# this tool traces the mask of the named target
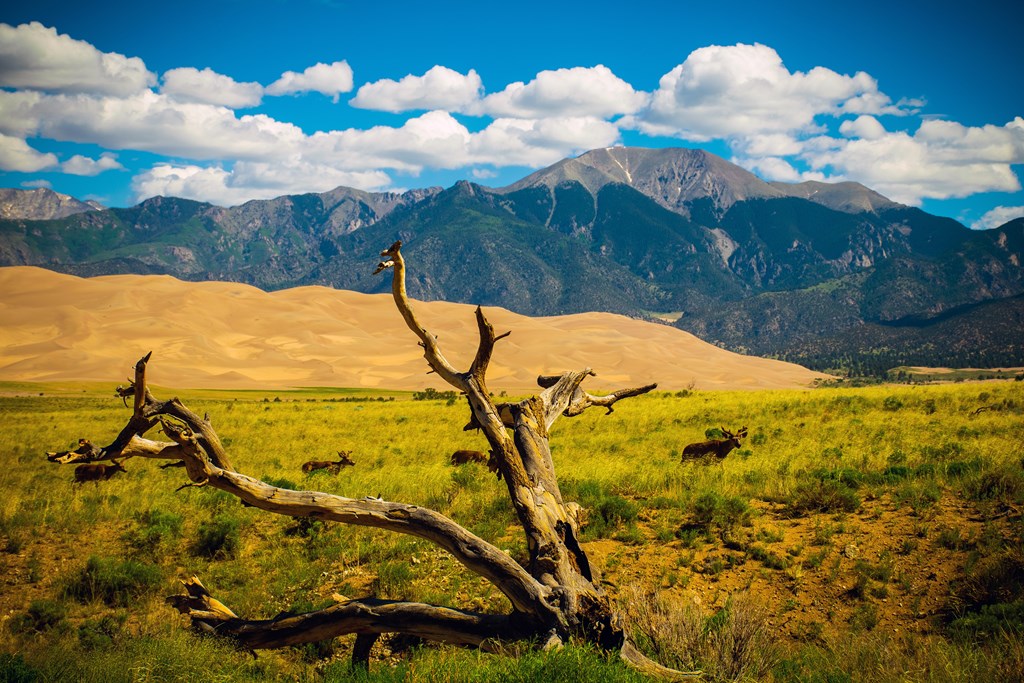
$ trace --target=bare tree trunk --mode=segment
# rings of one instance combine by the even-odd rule
[[[103,448],[80,445],[79,451],[46,454],[54,462],[78,462],[136,456],[183,461],[192,486],[211,486],[237,496],[244,504],[279,514],[375,527],[425,538],[443,548],[468,569],[490,581],[512,603],[509,614],[483,614],[424,604],[368,598],[344,601],[322,610],[298,615],[284,614],[268,620],[244,620],[210,595],[197,577],[184,582],[186,594],[169,597],[166,601],[190,617],[196,628],[232,638],[247,649],[274,648],[357,633],[353,665],[365,665],[378,634],[396,632],[459,645],[492,648],[503,642],[532,639],[550,648],[576,638],[619,653],[626,662],[650,675],[672,680],[697,675],[666,669],[647,659],[630,644],[622,623],[580,543],[580,506],[562,499],[548,441],[550,429],[559,416],[573,417],[594,406],[612,411],[615,402],[651,391],[655,384],[625,389],[600,397],[585,393],[580,384],[593,373],[590,368],[537,378],[543,392],[521,402],[494,404],[484,379],[496,342],[509,334],[497,335],[480,308],[475,309],[480,341],[470,369],[459,372],[444,357],[435,338],[417,320],[405,290],[405,261],[398,241],[383,253],[377,272],[393,268],[392,293],[399,312],[423,348],[427,363],[443,380],[465,394],[472,414],[468,428],[480,429],[490,445],[490,463],[504,483],[527,541],[529,560],[526,567],[441,514],[425,508],[370,498],[357,500],[311,491],[293,491],[275,487],[235,471],[207,415],[201,418],[176,400],[156,401],[145,383],[149,354],[136,363],[134,382],[118,389],[119,397],[133,400],[131,419],[111,444]],[[142,436],[158,424],[172,442],[154,442]]]

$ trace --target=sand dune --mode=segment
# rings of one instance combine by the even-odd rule
[[[151,381],[171,387],[271,388],[326,386],[401,389],[446,388],[435,375],[428,375],[420,347],[397,313],[390,295],[370,295],[319,287],[306,287],[268,293],[247,285],[219,282],[187,283],[168,276],[117,275],[83,279],[32,267],[0,267],[0,380],[35,381],[123,381],[138,358],[152,350]],[[518,393],[535,390],[537,375],[590,367],[598,374],[586,384],[593,391],[658,381],[659,388],[740,389],[806,387],[819,375],[794,364],[733,354],[677,329],[602,312],[532,319],[500,308],[485,307],[485,313],[498,332],[512,331],[511,336],[498,342],[487,379],[491,390]],[[472,305],[417,301],[413,306],[421,322],[438,337],[443,351],[457,368],[468,368],[476,349],[476,328]]]

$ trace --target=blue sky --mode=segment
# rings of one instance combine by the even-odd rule
[[[663,2],[372,3],[335,0],[75,3],[38,1],[0,10],[0,187],[43,187],[113,206],[129,206],[153,194],[176,195],[227,206],[253,199],[351,186],[374,191],[450,185],[463,178],[497,188],[570,155],[612,145],[704,147],[770,180],[856,180],[900,201],[983,229],[1024,214],[1020,177],[1024,163],[1024,104],[1018,36],[1023,17],[1006,2],[857,3]]]

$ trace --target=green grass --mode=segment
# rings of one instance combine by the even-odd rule
[[[156,461],[128,460],[127,473],[95,486],[71,487],[73,468],[45,462],[44,452],[72,448],[82,436],[104,445],[112,440],[130,415],[109,385],[0,383],[0,552],[18,565],[25,598],[0,636],[0,680],[36,675],[36,680],[351,680],[345,661],[310,661],[310,651],[269,653],[255,660],[217,641],[192,637],[162,598],[177,591],[174,581],[197,573],[220,601],[246,617],[269,617],[303,601],[318,604],[334,592],[420,599],[471,609],[508,610],[506,599],[428,543],[367,528],[300,522],[259,512],[210,487],[173,491],[186,480],[182,469],[159,469]],[[632,548],[680,541],[682,555],[712,538],[739,545],[757,571],[827,571],[842,515],[866,511],[883,495],[927,525],[927,517],[943,497],[955,496],[997,516],[1024,507],[1024,388],[1013,380],[1003,383],[835,388],[799,391],[657,393],[621,402],[611,416],[598,409],[554,424],[550,442],[564,496],[588,507],[591,521],[583,541],[616,539]],[[464,401],[413,401],[411,395],[309,388],[292,392],[155,390],[159,398],[177,395],[197,413],[209,413],[238,470],[278,484],[354,497],[374,496],[432,507],[521,559],[526,555],[503,485],[482,466],[451,467],[448,457],[456,449],[487,450],[479,433],[461,431],[469,413]],[[839,639],[780,650],[757,670],[779,681],[902,680],[877,668],[888,658],[912,680],[982,680],[1023,660],[1020,639],[991,625],[1019,619],[1021,543],[931,528],[918,544],[965,553],[972,558],[965,580],[951,588],[956,629],[924,640],[941,663],[926,663],[909,641],[881,640],[877,614],[866,607]],[[404,654],[395,668],[375,662],[369,680],[641,680],[622,665],[586,648],[572,647],[557,653],[532,653],[515,658],[427,647]],[[794,558],[774,538],[743,540],[756,503],[780,506],[796,517],[816,515],[820,538]],[[704,439],[708,428],[748,426],[751,436],[720,465],[679,464],[685,444]],[[865,605],[876,605],[882,588],[898,597],[898,558],[871,558],[858,568]],[[338,450],[350,450],[356,464],[336,475],[306,477],[299,468],[308,459],[332,459]],[[691,572],[722,573],[735,553],[692,567],[681,561],[670,583],[684,586]]]

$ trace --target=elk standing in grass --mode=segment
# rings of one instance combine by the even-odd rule
[[[126,472],[121,463],[113,459],[111,465],[103,464],[86,464],[78,465],[74,471],[74,483],[79,484],[83,484],[88,481],[92,481],[97,483],[101,480],[107,480],[118,472]]]
[[[470,462],[487,463],[489,459],[487,455],[479,451],[471,450],[456,450],[451,457],[451,464],[455,466],[462,465]]]
[[[343,466],[355,466],[354,462],[350,457],[350,451],[338,451],[339,460],[335,461],[308,461],[302,465],[302,471],[308,475],[316,471],[326,469],[332,474],[338,474]]]
[[[683,450],[681,461],[709,459],[712,455],[718,461],[722,460],[734,449],[740,447],[740,439],[747,437],[747,427],[742,427],[735,435],[724,428],[720,429],[725,438],[721,439],[715,439],[689,444]]]

